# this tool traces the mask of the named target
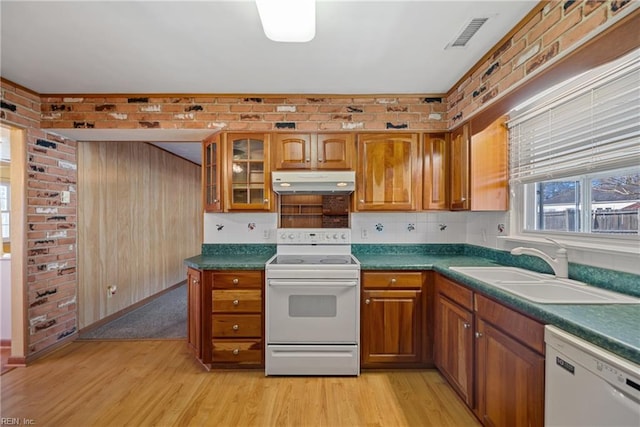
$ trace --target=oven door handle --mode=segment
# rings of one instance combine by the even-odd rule
[[[356,287],[358,283],[357,280],[349,281],[339,280],[341,281],[300,281],[302,280],[289,281],[270,279],[268,281],[268,285],[274,287],[300,287],[305,288],[312,287],[334,287],[345,288]]]

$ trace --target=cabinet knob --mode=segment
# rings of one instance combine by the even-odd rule
[[[269,203],[269,199],[267,198],[266,198],[262,201],[266,204]]]
[[[305,159],[306,162],[310,162],[310,159],[308,158]]]
[[[195,279],[192,279],[192,283],[195,285],[199,282]]]
[[[239,279],[238,278],[234,278],[232,281],[233,284],[236,285],[239,283]]]
[[[370,302],[370,299],[365,299],[365,304],[368,304],[366,305],[370,304],[371,300]]]
[[[233,330],[235,331],[239,330],[239,326],[238,324],[234,324],[232,327]]]
[[[319,158],[318,161],[320,163],[324,162],[325,161],[321,158]]]
[[[365,202],[364,199],[360,199],[360,203],[364,203]]]
[[[213,203],[217,203],[220,201],[217,199],[213,199],[212,203],[213,201]]]
[[[395,284],[397,282],[396,278],[393,278],[390,280],[391,284]]]
[[[237,300],[233,300],[232,304],[235,306],[239,305],[239,300],[235,299]]]
[[[471,324],[470,326],[470,323],[465,322],[464,324],[463,322],[463,328],[466,329],[470,328]]]
[[[484,335],[480,332],[476,332],[475,335],[476,338],[480,338]]]
[[[232,351],[233,355],[238,355],[239,353],[239,349],[235,348],[237,349],[235,349]]]

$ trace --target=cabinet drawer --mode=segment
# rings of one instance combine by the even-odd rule
[[[212,342],[212,363],[223,362],[250,364],[262,364],[262,340],[241,340],[219,339],[214,339]]]
[[[219,312],[249,312],[260,313],[262,308],[262,303],[261,290],[253,289],[218,289],[212,291],[212,310],[214,313]]]
[[[418,272],[362,272],[362,285],[364,289],[373,288],[393,288],[416,289],[422,289],[423,279],[422,273]]]
[[[475,294],[476,314],[488,323],[497,327],[507,334],[536,351],[540,354],[544,354],[544,325],[494,301],[481,295]]]
[[[469,310],[473,311],[473,291],[450,280],[438,274],[436,277],[436,292],[444,295],[451,300],[463,307]]]
[[[263,276],[261,271],[231,271],[227,272],[213,273],[213,288],[218,289],[250,288],[255,288],[259,289],[262,288]]]
[[[216,314],[212,316],[212,333],[213,337],[262,337],[262,328],[261,315],[257,314],[237,315],[224,315]]]

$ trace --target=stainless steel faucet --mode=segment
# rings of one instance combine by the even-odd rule
[[[558,248],[555,254],[556,257],[554,258],[539,250],[534,248],[522,247],[518,247],[511,250],[511,255],[521,255],[525,254],[539,257],[548,263],[553,270],[556,277],[559,278],[568,278],[568,262],[567,251],[565,247],[552,239],[545,238],[555,244]]]

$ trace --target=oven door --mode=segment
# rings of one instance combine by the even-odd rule
[[[358,290],[358,280],[350,280],[278,279],[269,279],[266,300],[266,324],[267,344],[294,344],[317,343],[326,344],[357,343],[359,319]]]

